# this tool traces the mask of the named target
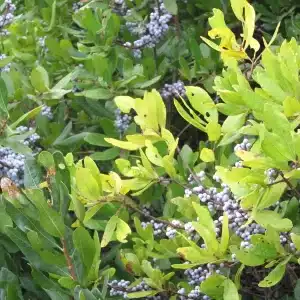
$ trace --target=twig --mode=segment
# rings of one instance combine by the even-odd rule
[[[293,186],[290,181],[286,178],[285,177],[282,171],[279,171],[279,173],[283,180],[296,195],[300,200],[300,194]]]
[[[182,226],[176,226],[171,223],[171,222],[161,219],[152,216],[146,213],[145,213],[136,206],[138,205],[134,205],[134,201],[128,196],[124,195],[116,195],[112,196],[104,196],[100,199],[93,203],[92,204],[91,202],[92,206],[96,205],[100,203],[108,203],[115,202],[123,204],[126,207],[131,209],[144,216],[145,217],[157,222],[163,223],[171,227],[178,229],[184,229],[184,227]]]
[[[0,136],[2,136],[7,125],[7,121],[9,120],[5,119],[1,122],[2,124],[1,125],[0,132]]]
[[[177,38],[180,39],[181,32],[180,31],[180,27],[179,18],[177,14],[175,17],[174,15],[174,20],[176,31]]]
[[[72,260],[68,252],[66,243],[65,239],[62,238],[61,240],[63,247],[63,252],[67,263],[68,269],[73,280],[76,281],[77,281],[77,279],[73,263],[72,264]]]
[[[275,181],[268,184],[266,185],[270,186],[275,185],[279,183],[285,182],[286,181],[282,179],[282,180]]]

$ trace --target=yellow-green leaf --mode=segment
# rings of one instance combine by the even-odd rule
[[[121,219],[119,218],[117,223],[116,234],[117,240],[122,243],[128,242],[126,240],[126,238],[131,232],[131,230],[128,224]]]
[[[79,168],[76,169],[76,186],[80,195],[84,198],[86,202],[98,200],[101,195],[101,190],[96,179],[94,178],[89,169],[79,167]]]
[[[114,232],[118,223],[119,218],[118,217],[114,215],[110,219],[107,223],[101,242],[101,248],[106,247],[112,239]]]
[[[137,101],[133,98],[128,96],[118,96],[114,98],[114,100],[119,109],[124,113],[129,113],[131,109],[134,109],[135,107],[135,101]]]
[[[200,159],[205,162],[211,162],[215,161],[215,156],[213,150],[207,148],[203,148],[201,151],[200,155]]]
[[[229,224],[228,217],[226,213],[224,213],[222,223],[222,232],[220,244],[219,250],[221,254],[224,254],[227,250],[229,242]]]
[[[212,121],[207,124],[206,128],[209,140],[210,141],[215,141],[219,140],[219,139],[221,135],[221,125],[214,121]]]
[[[114,146],[131,151],[136,150],[140,148],[141,148],[141,146],[133,143],[132,142],[122,141],[111,138],[105,138],[104,140],[109,143],[113,145]]]
[[[285,273],[286,267],[286,265],[284,264],[279,264],[263,279],[265,280],[260,281],[258,285],[260,287],[266,288],[271,287],[277,284],[283,277]]]

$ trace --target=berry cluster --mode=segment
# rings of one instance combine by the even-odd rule
[[[214,175],[213,179],[221,185],[221,190],[214,187],[206,188],[201,182],[205,177],[202,172],[197,175],[197,183],[193,176],[189,176],[189,183],[193,186],[190,188],[185,190],[185,196],[189,197],[192,194],[197,195],[201,203],[206,204],[208,208],[212,213],[216,213],[217,218],[214,222],[215,226],[216,235],[219,236],[221,232],[222,222],[224,213],[228,215],[230,229],[238,236],[242,239],[241,247],[247,248],[251,247],[250,242],[250,238],[252,234],[264,233],[266,229],[255,223],[245,225],[249,217],[248,212],[243,209],[238,202],[227,185],[221,182],[220,178]]]
[[[176,236],[177,232],[176,228],[178,228],[182,227],[182,223],[178,220],[175,220],[171,221],[172,226],[168,226],[166,229],[166,234],[167,238],[172,239],[174,239]]]
[[[186,93],[185,87],[183,82],[179,80],[179,81],[176,82],[171,84],[165,84],[160,93],[161,95],[164,100],[172,100],[173,98],[177,98],[184,97]]]
[[[122,134],[127,130],[132,119],[132,117],[131,116],[127,114],[123,114],[120,110],[121,109],[116,109],[115,112],[115,121],[114,123],[116,128],[120,134]]]
[[[5,0],[3,6],[2,5],[3,9],[2,14],[0,17],[0,29],[1,35],[8,35],[8,32],[4,27],[12,23],[12,22],[14,18],[14,13],[16,9],[16,7],[12,2],[11,0]]]
[[[109,282],[110,292],[110,296],[120,296],[126,299],[128,298],[128,293],[129,293],[152,290],[152,288],[147,284],[143,281],[136,285],[132,286],[132,285],[130,281],[126,281],[122,279],[121,281],[115,280]],[[156,296],[145,297],[142,299],[155,300],[164,300],[164,297],[159,295],[154,295]]]
[[[153,230],[153,233],[155,237],[164,237],[167,229],[167,225],[163,223],[154,221],[154,220],[149,221],[151,222],[141,222],[141,225],[144,229],[148,226],[152,226]]]
[[[296,252],[299,256],[299,250],[298,252],[294,243],[293,243],[291,238],[290,233],[285,232],[281,232],[280,235],[280,242],[282,246],[288,246],[291,251],[292,252]]]
[[[234,147],[234,151],[244,150],[245,151],[249,151],[251,149],[252,145],[247,138],[244,138],[242,142],[243,143],[238,144]]]
[[[11,63],[8,63],[8,64],[1,68],[0,67],[0,72],[9,72],[11,68]],[[8,57],[4,54],[0,54],[0,61],[5,59]]]
[[[187,294],[186,295],[186,290],[183,288],[179,289],[177,293],[178,295],[179,293],[178,300],[210,300],[210,297],[206,295],[202,294],[199,286],[196,286],[196,287]]]
[[[113,11],[114,12],[119,15],[122,16],[126,15],[128,12],[128,10],[130,13],[130,9],[129,11],[127,7],[127,6],[125,2],[125,0],[114,0],[114,4]]]
[[[11,179],[17,186],[22,186],[24,183],[24,170],[26,157],[22,154],[18,154],[8,147],[0,147],[0,177],[7,177]],[[38,153],[41,149],[36,146],[37,141],[41,138],[35,133],[24,139],[23,144],[31,148],[34,154]],[[23,126],[21,126],[16,129],[21,135],[33,129]]]
[[[76,2],[72,4],[72,8],[75,13],[77,13],[84,4],[81,2]]]
[[[51,110],[51,107],[45,105],[42,107],[41,114],[41,115],[46,117],[50,120],[54,119],[53,118],[53,114]]]
[[[38,45],[42,48],[46,47],[45,46],[45,43],[46,37],[39,37],[37,40]]]
[[[159,7],[155,6],[150,14],[150,21],[141,28],[141,24],[138,22],[127,22],[128,30],[133,33],[137,33],[138,39],[133,42],[126,42],[123,46],[133,49],[133,53],[136,58],[140,58],[142,53],[141,50],[143,48],[153,48],[161,41],[163,37],[169,29],[169,25],[168,24],[172,18],[172,16],[166,9],[162,0],[158,0],[158,6]],[[131,14],[131,12],[127,10],[127,16]]]

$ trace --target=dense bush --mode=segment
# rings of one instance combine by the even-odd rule
[[[299,4],[294,0],[268,0],[249,3],[245,0],[218,1],[148,0],[122,0],[102,1],[34,0],[16,1],[4,0],[1,6],[0,29],[1,48],[0,59],[0,176],[0,299],[101,300],[105,299],[208,300],[300,299],[300,216],[299,212],[300,146],[300,85]]]

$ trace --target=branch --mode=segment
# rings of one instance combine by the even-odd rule
[[[276,184],[285,182],[286,181],[282,179],[282,180],[275,181],[268,184],[266,185],[269,186],[276,185]]]
[[[62,238],[61,240],[63,247],[63,251],[67,264],[69,271],[71,276],[74,281],[77,281],[77,279],[73,263],[72,264],[72,260],[68,252],[66,243],[65,239]]]
[[[282,171],[279,171],[279,173],[282,178],[282,179],[295,194],[298,198],[299,200],[300,198],[300,193],[296,190],[288,179],[284,177],[284,175]]]
[[[100,203],[104,203],[115,202],[123,204],[126,207],[133,210],[142,215],[146,218],[148,218],[157,222],[163,223],[173,228],[178,229],[184,229],[184,227],[182,226],[176,226],[171,223],[171,222],[157,218],[145,213],[141,210],[139,209],[137,205],[129,196],[123,195],[115,195],[113,196],[104,196],[100,199],[93,203],[92,204],[93,206],[98,204]]]

